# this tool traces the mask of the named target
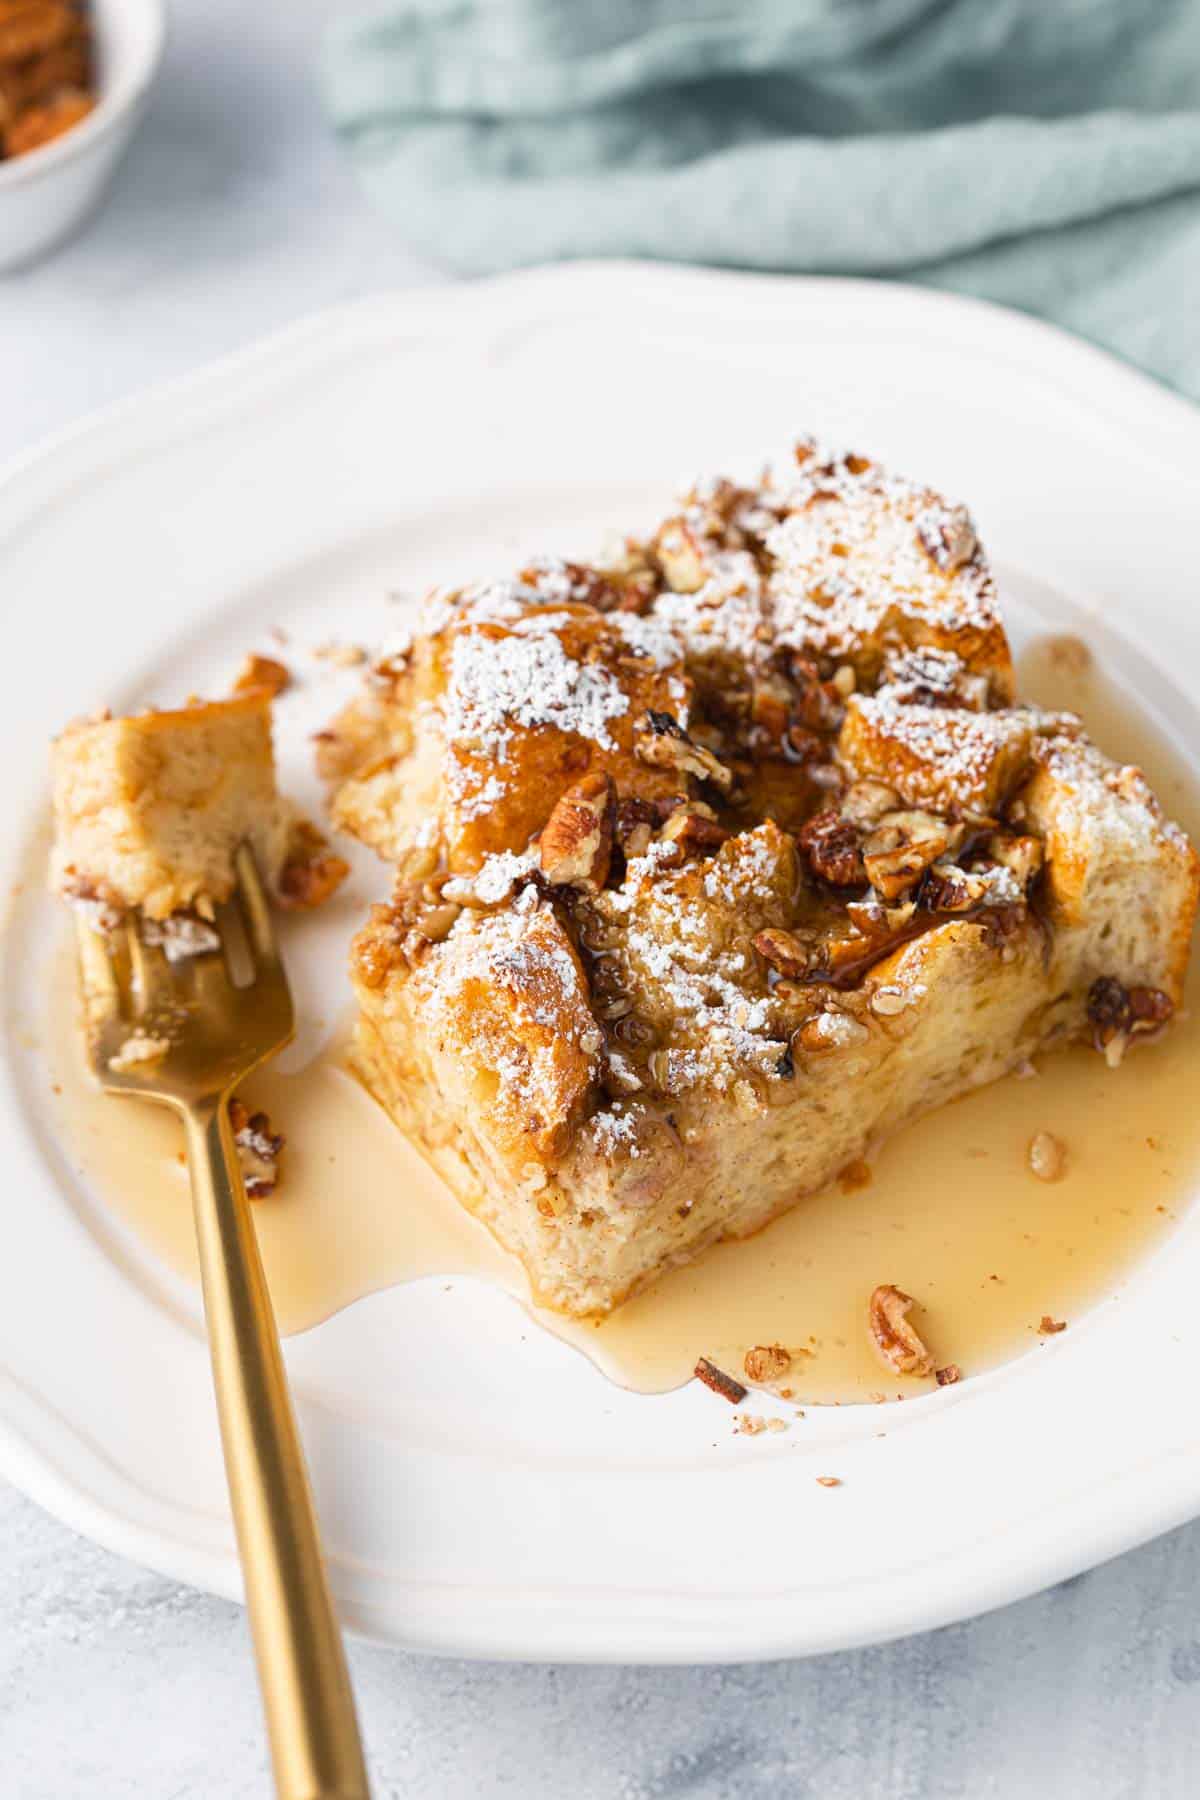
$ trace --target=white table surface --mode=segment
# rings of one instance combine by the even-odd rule
[[[743,1800],[783,1795],[835,1800],[930,1800],[943,1796],[1140,1800],[1195,1794],[1200,1784],[1200,1525],[1002,1613],[894,1646],[803,1663],[701,1670],[587,1669],[432,1662],[354,1646],[352,1660],[378,1796],[538,1800],[567,1793],[575,1800]],[[0,283],[0,460],[94,407],[237,346],[308,311],[385,286],[437,279],[438,272],[406,253],[362,202],[318,115],[310,69],[328,0],[178,0],[168,62],[150,117],[105,211],[53,261]],[[81,1541],[0,1483],[0,1792],[14,1800],[236,1800],[270,1793],[251,1660],[239,1610],[149,1574]]]

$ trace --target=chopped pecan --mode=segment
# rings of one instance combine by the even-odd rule
[[[1067,1329],[1067,1323],[1063,1321],[1056,1321],[1049,1315],[1043,1315],[1040,1322],[1038,1329],[1040,1335],[1057,1335]]]
[[[784,759],[793,765],[806,766],[825,761],[828,755],[828,742],[813,731],[794,721],[788,728],[781,746]]]
[[[1087,997],[1087,1016],[1093,1028],[1093,1041],[1114,1067],[1119,1062],[1131,1034],[1152,1032],[1168,1020],[1174,1012],[1174,1002],[1161,990],[1137,985],[1127,988],[1113,977],[1101,977],[1092,984]]]
[[[867,939],[884,942],[908,929],[916,912],[916,902],[911,900],[889,907],[873,895],[865,900],[847,902],[846,913],[856,930]]]
[[[393,907],[377,902],[370,910],[366,927],[354,940],[351,951],[352,968],[357,979],[370,990],[381,987],[397,963],[403,959],[403,933]]]
[[[1030,836],[994,833],[986,840],[985,851],[992,861],[1008,869],[1023,888],[1028,886],[1041,869],[1044,859],[1044,846],[1039,839]]]
[[[268,1115],[261,1111],[251,1114],[240,1099],[234,1098],[229,1103],[229,1117],[247,1196],[253,1199],[265,1196],[277,1188],[279,1177],[279,1160],[285,1144],[285,1137],[272,1131]]]
[[[563,793],[553,808],[541,834],[539,855],[542,874],[552,885],[577,887],[589,892],[598,892],[607,880],[612,858],[616,812],[615,787],[609,774],[596,771]]]
[[[797,841],[815,875],[831,885],[841,887],[861,886],[866,878],[859,827],[835,809],[828,809],[814,815],[799,832]]]
[[[1174,1013],[1174,1003],[1164,991],[1136,985],[1128,989],[1128,1000],[1134,1031],[1150,1031],[1169,1020]]]
[[[1087,1016],[1093,1027],[1094,1042],[1097,1048],[1103,1050],[1119,1035],[1127,1034],[1131,1024],[1131,1016],[1128,993],[1122,984],[1113,977],[1100,977],[1092,985],[1087,996]]]
[[[657,578],[651,570],[647,569],[635,572],[625,573],[616,578],[617,597],[615,611],[643,615],[651,609],[658,590]]]
[[[618,801],[615,818],[615,834],[616,840],[627,860],[632,860],[645,854],[653,837],[654,830],[659,821],[654,805],[637,797],[628,797]]]
[[[976,553],[977,539],[970,516],[964,506],[929,506],[918,518],[916,524],[917,537],[923,549],[938,568],[949,573],[969,563]]]
[[[961,1370],[959,1365],[952,1363],[935,1370],[935,1379],[939,1387],[957,1384],[961,1379]]]
[[[73,9],[54,0],[30,1],[26,4],[7,4],[0,8],[0,64],[18,64],[56,49],[69,39],[78,23]]]
[[[701,1357],[695,1366],[694,1375],[713,1391],[733,1404],[738,1405],[746,1398],[748,1391],[744,1384],[727,1374],[708,1359]]]
[[[792,1363],[791,1353],[783,1345],[773,1344],[768,1346],[756,1346],[747,1351],[744,1358],[744,1370],[749,1380],[756,1383],[766,1383],[778,1381],[790,1370]]]
[[[802,654],[794,654],[789,659],[788,672],[796,690],[794,706],[794,723],[810,732],[827,733],[834,731],[840,724],[844,708],[844,697],[836,685],[822,680],[816,663]]]
[[[710,749],[695,742],[671,714],[648,709],[635,733],[634,746],[639,757],[651,766],[673,769],[714,785],[726,793],[732,785],[732,773]]]
[[[1031,1173],[1040,1180],[1048,1183],[1060,1180],[1066,1169],[1066,1153],[1062,1142],[1047,1131],[1038,1131],[1031,1140],[1028,1149],[1028,1159]]]
[[[926,910],[938,913],[964,913],[982,906],[1019,906],[1022,897],[1020,888],[1011,872],[997,865],[980,869],[964,869],[952,862],[939,860],[931,868],[921,894],[921,901]]]
[[[900,797],[894,789],[884,783],[871,779],[863,779],[851,784],[843,797],[841,805],[842,814],[858,825],[869,826],[878,822],[885,814],[898,810],[900,806]]]
[[[786,977],[797,978],[811,973],[818,964],[820,958],[815,946],[792,933],[779,928],[767,928],[756,934],[752,941],[755,949],[771,966]]]
[[[887,900],[896,899],[913,887],[927,869],[961,840],[962,828],[922,810],[912,809],[882,815],[863,845],[864,866],[870,882]]]
[[[291,671],[281,661],[250,652],[245,658],[233,684],[233,694],[240,695],[259,690],[266,690],[274,697],[288,689],[292,683]]]
[[[390,905],[377,905],[371,908],[367,925],[351,946],[355,975],[368,988],[379,988],[398,967],[413,968],[423,961],[432,945],[446,939],[462,910],[460,905],[443,898],[440,879],[406,882],[398,886]]]
[[[871,1295],[868,1308],[868,1328],[872,1343],[883,1362],[897,1374],[928,1376],[933,1370],[933,1358],[906,1316],[914,1303],[911,1297],[889,1283],[877,1287]]]
[[[350,873],[348,863],[331,851],[323,835],[306,820],[294,825],[287,859],[278,878],[278,898],[282,906],[293,909],[312,908],[327,900]]]
[[[710,854],[725,842],[731,833],[714,819],[692,806],[685,806],[679,808],[668,817],[659,835],[661,840],[676,846],[682,857],[691,854]]]
[[[64,88],[46,99],[43,103],[24,107],[9,124],[3,134],[2,146],[5,156],[18,157],[53,141],[71,129],[91,112],[95,104],[93,96],[81,90]],[[30,17],[40,9],[30,7],[28,11]],[[48,6],[40,10],[48,13],[56,9]]]
[[[413,929],[427,944],[441,943],[450,933],[462,909],[460,905],[449,901],[444,901],[432,905],[418,914]]]
[[[768,676],[755,682],[750,695],[750,745],[753,752],[780,755],[782,743],[791,721],[792,691],[780,678]]]

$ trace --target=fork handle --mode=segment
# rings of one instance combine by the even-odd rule
[[[275,1322],[224,1098],[184,1113],[205,1310],[226,1469],[279,1800],[369,1800],[369,1789],[342,1639],[332,1608],[304,1458],[292,1410]]]

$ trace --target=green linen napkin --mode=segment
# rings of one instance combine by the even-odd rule
[[[1200,0],[393,0],[333,28],[322,69],[329,111],[369,190],[413,245],[460,272],[481,272],[569,257],[638,256],[763,269],[901,277],[1003,301],[1065,324],[1200,399]]]

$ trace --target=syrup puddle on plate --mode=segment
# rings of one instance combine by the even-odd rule
[[[688,1379],[701,1353],[734,1373],[752,1344],[777,1342],[803,1350],[786,1382],[798,1403],[843,1403],[916,1394],[928,1383],[887,1375],[870,1350],[865,1327],[866,1298],[878,1283],[891,1282],[916,1297],[919,1328],[939,1364],[955,1362],[969,1378],[1036,1345],[1043,1316],[1070,1322],[1115,1291],[1186,1205],[1200,1166],[1200,1111],[1195,1105],[1200,989],[1194,972],[1184,1011],[1160,1042],[1137,1051],[1114,1073],[1094,1051],[1079,1047],[1042,1059],[1035,1077],[1011,1077],[925,1117],[873,1156],[869,1184],[811,1196],[755,1238],[718,1246],[598,1323],[574,1323],[532,1307],[523,1271],[457,1203],[344,1067],[344,1031],[299,1071],[260,1070],[244,1093],[287,1137],[280,1191],[252,1209],[281,1329],[302,1331],[369,1292],[426,1276],[473,1276],[501,1286],[620,1385],[644,1392],[667,1391]],[[195,1281],[196,1261],[180,1130],[167,1111],[101,1096],[87,1077],[77,1037],[73,957],[65,943],[54,974],[48,1037],[66,1150],[111,1208],[172,1268]],[[1142,766],[1168,812],[1197,838],[1200,798],[1186,769],[1098,673],[1044,639],[1021,659],[1021,688],[1041,704],[1078,710],[1105,749]],[[1028,1142],[1037,1131],[1051,1131],[1067,1148],[1065,1178],[1044,1184],[1028,1170]]]

